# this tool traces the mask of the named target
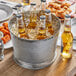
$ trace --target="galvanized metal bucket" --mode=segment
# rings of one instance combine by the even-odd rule
[[[16,21],[16,17],[13,17],[9,22],[9,28],[11,33],[12,43],[13,41],[14,55],[14,59],[16,63],[25,68],[37,70],[37,69],[41,69],[48,66],[55,60],[56,56],[56,51],[55,53],[56,48],[56,44],[57,40],[60,27],[60,22],[58,18],[56,16],[52,15],[53,25],[55,32],[55,34],[51,37],[47,39],[41,40],[28,40],[19,38],[13,34],[13,31],[12,33],[11,29],[14,23],[15,25]]]

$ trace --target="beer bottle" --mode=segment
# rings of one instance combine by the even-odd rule
[[[22,38],[26,38],[24,39],[29,38],[27,33],[27,29],[26,31],[22,18],[22,16],[18,14],[17,16],[17,20],[18,30],[18,37]]]
[[[47,36],[48,34],[49,32],[52,36],[54,34],[54,30],[52,26],[52,18],[50,10],[46,9],[45,11],[46,21],[46,27],[48,31]]]
[[[29,5],[31,5],[30,10],[30,22],[36,22],[37,21],[37,17],[36,8],[36,4],[37,3],[33,2]]]
[[[41,17],[40,15],[40,24],[38,28],[37,35],[37,39],[39,40],[47,38],[46,33],[46,27],[45,25],[46,21],[45,23],[46,18],[43,14]]]
[[[21,4],[17,4],[19,5],[16,5],[17,10],[17,14],[21,14],[22,16],[22,17],[24,23],[25,28],[26,26],[25,19],[24,10],[23,6]]]
[[[41,15],[45,15],[46,5],[46,0],[41,0],[41,2],[39,14],[38,16],[40,17]],[[39,19],[40,19],[40,18],[39,17]]]
[[[61,48],[62,46],[61,53],[61,54],[63,58],[67,58],[67,59],[72,57],[72,52],[73,40],[73,35],[71,31],[71,19],[69,15],[66,15],[65,17],[64,26],[65,24],[64,28],[64,32],[63,32],[61,37],[62,39],[62,44]]]
[[[30,21],[27,27],[28,28],[28,32],[30,39],[34,39],[36,35],[36,31],[37,23],[37,18],[36,7],[36,3],[34,2],[32,2],[30,8]]]

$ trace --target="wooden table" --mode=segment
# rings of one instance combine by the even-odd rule
[[[5,59],[4,60],[0,62],[0,76],[67,76],[67,75],[76,65],[76,55],[75,57],[76,52],[73,51],[73,56],[71,60],[67,60],[63,61],[60,55],[60,47],[57,47],[57,51],[56,49],[57,53],[57,57],[56,60],[53,64],[46,68],[39,70],[36,71],[32,70],[25,69],[19,66],[14,62],[13,57],[13,48],[12,48],[5,50]]]
[[[0,62],[0,76],[67,76],[67,75],[76,65],[76,54],[75,56],[76,52],[74,50],[73,52],[73,56],[71,60],[67,60],[63,61],[60,55],[60,47],[57,47],[56,52],[57,50],[57,57],[54,63],[48,67],[40,70],[35,70],[37,71],[25,69],[19,66],[14,62],[13,57],[13,48],[8,49],[4,51],[5,55],[5,59],[4,60]],[[19,1],[17,0],[9,0],[12,1]]]

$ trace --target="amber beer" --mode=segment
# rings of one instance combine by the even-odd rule
[[[26,29],[23,22],[22,17],[19,13],[17,16],[17,18],[18,30],[18,37],[23,38],[29,38],[27,33],[26,30]]]
[[[46,0],[41,0],[41,2],[39,14],[38,17],[39,15],[39,20],[41,15],[45,15],[46,5]]]
[[[29,5],[30,4],[30,0],[22,0],[22,5]]]
[[[46,33],[46,29],[45,22],[46,18],[43,14],[41,17],[40,15],[40,23],[37,33],[37,39],[39,40],[47,38]]]
[[[36,4],[37,3],[33,2],[29,4],[31,5],[30,9],[30,21],[27,26],[28,30],[28,34],[31,39],[35,39],[36,33],[37,29],[36,31],[37,25],[37,13],[35,12],[36,10]]]
[[[49,32],[52,36],[54,34],[54,30],[52,26],[52,22],[51,11],[47,9],[45,10],[46,22],[46,27],[48,31],[48,34]]]
[[[62,53],[61,54],[63,58],[71,58],[72,56],[72,52],[73,40],[73,36],[71,32],[71,19],[69,15],[66,15],[65,18],[65,22],[64,26],[65,24],[64,29],[64,33],[63,31],[61,38],[62,36],[62,50],[61,48],[62,52],[61,50]]]

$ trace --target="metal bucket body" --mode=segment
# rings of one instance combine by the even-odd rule
[[[14,18],[16,17],[14,17],[12,18],[9,23],[9,28],[11,32],[11,36],[13,44],[14,52],[14,59],[16,62],[16,63],[25,68],[31,69],[35,69],[34,70],[43,68],[49,65],[54,61],[55,55],[56,44],[57,40],[60,27],[60,22],[58,18],[56,16],[52,15],[53,20],[53,24],[55,28],[56,32],[57,33],[53,34],[55,35],[50,38],[42,40],[29,40],[21,39],[14,35],[11,30],[12,25],[16,22]]]

